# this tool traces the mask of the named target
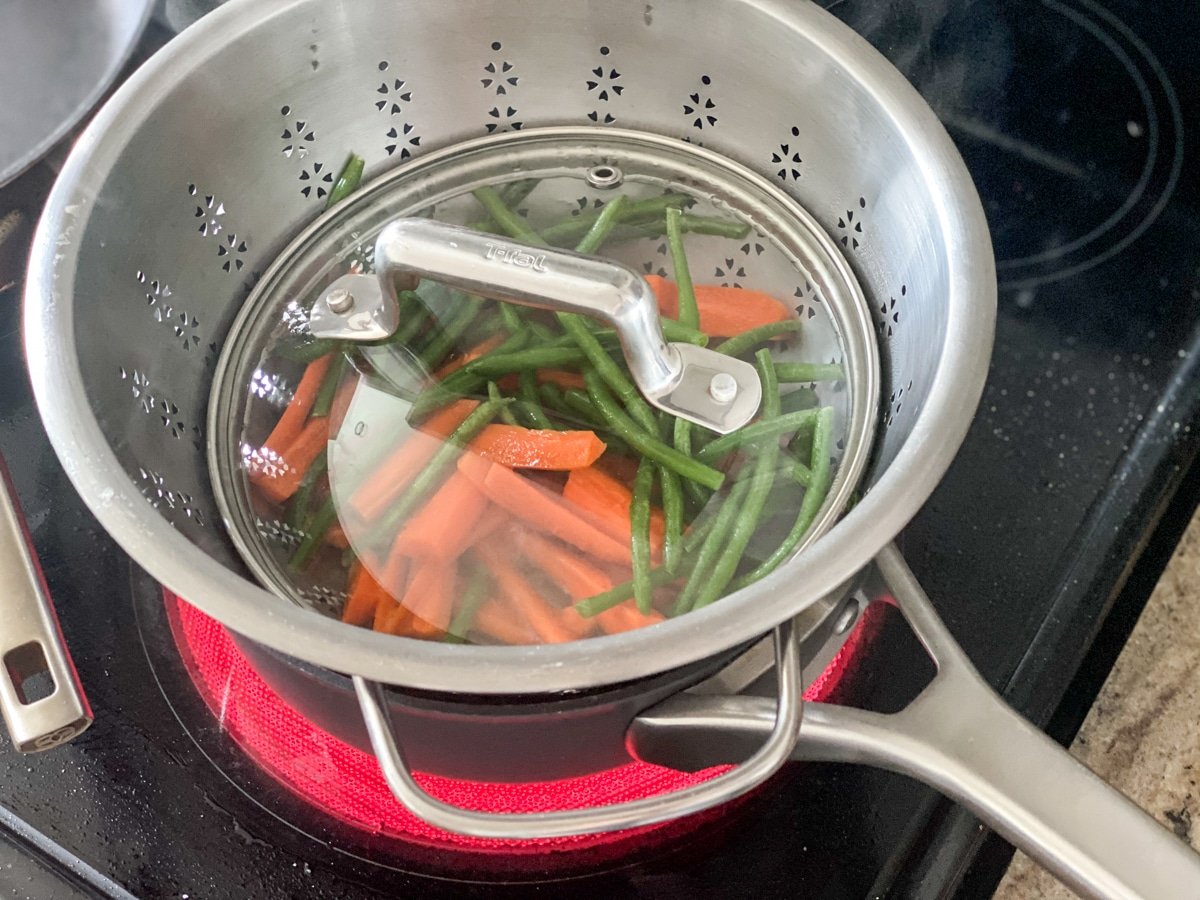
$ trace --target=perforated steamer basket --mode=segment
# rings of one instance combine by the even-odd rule
[[[994,322],[996,279],[980,201],[948,137],[912,88],[867,44],[814,4],[765,0],[693,2],[528,3],[234,0],[184,33],[124,84],[80,141],[49,201],[36,238],[26,299],[27,350],[38,404],[54,446],[82,497],[126,551],[159,580],[252,642],[353,677],[372,743],[396,797],[430,822],[465,833],[502,837],[580,833],[646,824],[695,811],[750,789],[791,756],[875,763],[923,778],[970,806],[1080,890],[1108,896],[1176,896],[1178,885],[1200,883],[1194,855],[1005,707],[967,663],[889,542],[930,494],[959,446],[983,387]],[[462,647],[407,641],[352,628],[261,588],[247,577],[222,526],[207,472],[204,424],[212,372],[230,326],[261,272],[319,212],[348,150],[367,156],[369,178],[419,155],[490,133],[559,125],[617,126],[697,143],[772,180],[810,213],[841,249],[871,305],[884,382],[875,449],[860,502],[820,539],[770,577],[697,613],[621,636],[529,648]],[[680,766],[739,761],[729,773],[678,794],[593,810],[495,817],[447,807],[421,792],[391,731],[381,683],[450,696],[553,697],[692,668],[774,628],[779,689],[775,702],[679,694],[635,719],[627,743],[638,756]],[[876,557],[879,570],[940,669],[921,699],[895,717],[809,703],[801,717],[793,618],[828,601]],[[727,262],[733,271],[754,266],[752,243]],[[796,307],[814,308],[799,284]]]

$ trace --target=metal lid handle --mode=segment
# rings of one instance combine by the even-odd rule
[[[604,321],[618,332],[628,367],[639,390],[652,405],[723,434],[738,429],[752,418],[761,402],[761,385],[754,366],[725,354],[687,344],[666,342],[658,319],[657,303],[650,285],[633,269],[613,261],[545,247],[523,244],[460,227],[418,218],[403,218],[390,223],[380,234],[375,247],[376,276],[350,275],[337,279],[315,303],[309,325],[314,336],[359,341],[380,341],[398,328],[397,281],[428,278],[479,296],[528,306],[587,315]]]

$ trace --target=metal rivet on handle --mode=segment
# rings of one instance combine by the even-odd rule
[[[738,391],[737,379],[731,374],[722,372],[712,376],[709,387],[709,393],[713,400],[719,403],[726,404],[731,402],[736,398]]]
[[[623,174],[620,169],[610,165],[598,165],[587,170],[585,177],[588,184],[592,187],[598,189],[611,189],[621,184],[623,180]]]
[[[328,294],[325,300],[325,304],[332,313],[339,315],[343,314],[349,311],[353,308],[355,301],[353,295],[345,289],[340,288],[332,291]]]

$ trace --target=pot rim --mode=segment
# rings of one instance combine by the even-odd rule
[[[87,185],[101,184],[139,123],[138,109],[154,108],[234,33],[260,26],[307,0],[267,4],[231,3],[206,16],[135,72],[100,111],[74,148],[52,191],[35,234],[24,301],[25,348],[35,396],[48,436],[77,491],[115,541],[162,584],[246,637],[316,665],[378,681],[425,690],[487,694],[526,694],[576,690],[640,678],[688,665],[760,635],[840,588],[903,528],[940,481],[962,442],[983,390],[993,340],[996,308],[995,266],[983,208],[964,163],[934,113],[898,71],[854,31],[815,5],[746,0],[786,28],[819,34],[830,58],[859,79],[907,142],[915,146],[950,260],[950,313],[946,321],[946,345],[926,401],[899,453],[862,501],[816,543],[765,579],[705,608],[650,628],[566,644],[519,647],[461,646],[402,639],[357,628],[283,601],[210,557],[150,509],[116,457],[88,403],[77,357],[71,295],[80,246],[72,237],[82,230],[97,196]],[[803,565],[803,586],[797,587],[796,571]]]

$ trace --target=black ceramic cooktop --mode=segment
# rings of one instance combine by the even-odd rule
[[[1200,392],[1200,175],[1186,126],[1200,121],[1200,74],[1194,50],[1200,25],[1185,5],[1083,0],[835,1],[830,8],[893,60],[936,109],[967,161],[984,201],[995,243],[1001,286],[996,348],[980,411],[951,473],[902,538],[906,556],[953,631],[986,677],[1020,710],[1064,740],[1074,731],[1196,503]],[[854,766],[793,767],[758,800],[682,841],[593,867],[601,872],[566,880],[535,860],[512,867],[508,886],[485,882],[471,862],[442,854],[435,880],[381,842],[312,810],[275,785],[229,743],[192,688],[166,640],[159,597],[96,525],[66,482],[33,410],[18,339],[21,259],[54,171],[53,158],[0,192],[0,216],[19,209],[26,221],[0,248],[0,447],[9,462],[74,655],[98,719],[91,730],[68,748],[26,759],[0,746],[0,896],[373,897],[420,889],[427,897],[531,896],[753,897],[984,896],[995,886],[1007,853],[960,810],[904,778]],[[864,702],[880,704],[911,689],[925,670],[914,642],[895,623],[885,628],[862,679]],[[168,36],[152,29],[142,50],[148,53]]]

